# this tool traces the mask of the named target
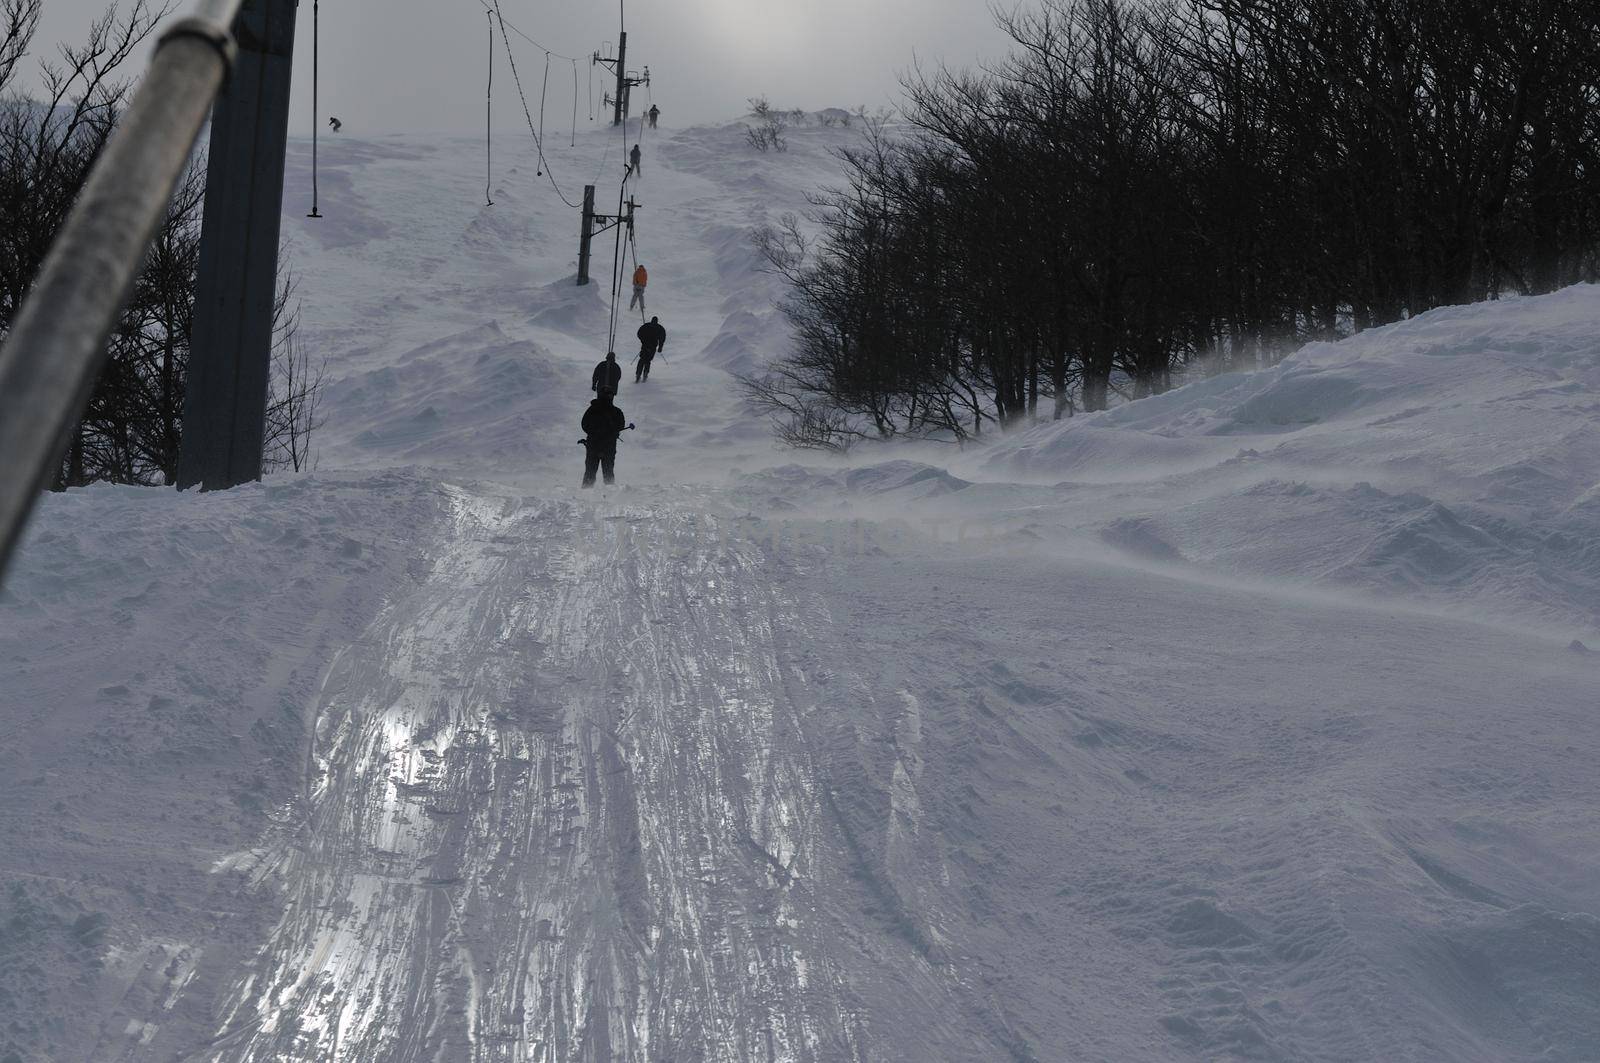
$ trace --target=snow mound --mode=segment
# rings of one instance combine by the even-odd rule
[[[1600,551],[1592,541],[1600,487],[1600,287],[1578,286],[1548,296],[1442,309],[1341,342],[1312,344],[1270,370],[1211,378],[1100,414],[1043,425],[995,445],[982,465],[985,474],[1078,484],[1144,485],[1109,499],[1098,533],[1103,540],[1143,557],[1188,561],[1243,576],[1351,586],[1540,620],[1600,624]]]
[[[549,455],[549,423],[576,422],[573,372],[536,345],[509,339],[495,322],[410,349],[387,364],[339,379],[329,386],[328,402],[339,410],[339,419],[326,427],[332,442],[352,464],[453,466],[463,464],[463,455],[493,454],[486,471],[528,468]],[[352,451],[366,460],[349,460]]]
[[[1237,443],[1211,439],[1204,436],[1175,438],[1152,431],[1126,428],[1107,422],[1103,417],[1061,422],[998,446],[986,467],[1012,475],[1087,483],[1124,483],[1133,480],[1163,479],[1175,474],[1212,467],[1240,453]]]
[[[530,295],[528,323],[588,340],[605,333],[608,319],[608,309],[601,280],[591,279],[591,283],[581,287],[575,284],[575,275],[551,283],[537,289]]]
[[[904,502],[942,498],[970,487],[969,483],[936,466],[904,459],[841,470],[818,469],[795,464],[768,469],[739,477],[734,494],[742,503],[756,507],[783,510],[811,507],[852,509],[862,501]]]

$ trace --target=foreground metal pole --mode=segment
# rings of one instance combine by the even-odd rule
[[[106,356],[108,338],[190,156],[195,141],[232,62],[233,44],[230,29],[241,0],[202,0],[194,16],[181,21],[163,35],[145,77],[60,231],[0,352],[0,579],[40,493],[50,484]]]
[[[178,489],[220,490],[259,480],[273,347],[274,308],[283,198],[295,24],[298,0],[245,0],[236,27],[239,50],[231,80],[217,99],[213,112],[177,483]]]

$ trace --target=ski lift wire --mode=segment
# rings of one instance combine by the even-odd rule
[[[307,217],[312,218],[322,218],[319,208],[319,170],[318,151],[320,124],[320,3],[314,1],[313,12],[313,59],[312,63],[313,77],[312,104],[312,164],[311,168],[312,202],[311,210]]]
[[[543,44],[536,40],[507,20],[503,20],[498,10],[491,6],[490,0],[475,0],[484,9],[502,20],[506,28],[519,37],[539,50],[547,52],[559,59],[577,61],[575,57],[562,54],[549,49]]]
[[[626,184],[626,178],[619,191],[616,226],[617,232],[615,239],[612,272],[613,283],[607,351],[614,352],[619,312],[621,272],[624,265],[622,257],[622,230],[625,223],[622,214]]]
[[[545,116],[550,60],[550,53],[546,52],[544,73],[541,90],[541,103],[537,141],[540,146],[541,164],[543,160],[542,146],[545,136]],[[542,172],[535,174],[542,177]]]
[[[630,252],[636,272],[639,267],[638,251],[637,244],[637,237],[634,228],[630,226],[628,237]],[[641,322],[645,321],[645,316],[647,312],[643,299],[640,300],[640,312]]]
[[[612,150],[612,144],[608,141],[594,179],[589,183],[598,187],[605,171],[609,158],[610,151]]]
[[[500,0],[492,0],[496,19],[501,23],[501,38],[505,45],[513,78],[524,112],[530,133],[534,140],[538,154],[540,168],[551,184],[560,199],[571,209],[581,210],[581,204],[574,203],[566,197],[559,185],[544,153],[542,139],[535,126],[525,92],[522,87],[510,41],[505,31],[505,24],[500,9]]]
[[[492,96],[494,57],[494,17],[492,12],[485,10],[488,23],[488,84],[486,96],[486,180],[485,193],[486,205],[493,205],[492,194]]]

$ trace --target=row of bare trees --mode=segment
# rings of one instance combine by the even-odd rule
[[[1045,0],[1041,8],[1001,19],[1015,46],[1009,58],[985,71],[941,71],[909,79],[902,125],[874,125],[862,146],[844,152],[846,185],[817,196],[808,219],[791,217],[761,234],[768,260],[793,283],[786,309],[798,337],[792,354],[747,387],[793,443],[828,446],[905,433],[960,438],[1047,409],[1057,416],[1166,390],[1189,364],[1216,370],[1261,365],[1307,341],[1395,321],[1441,305],[1547,290],[1596,276],[1600,257],[1600,6],[1589,0],[1532,0],[1517,4],[1462,4],[1451,0]]]
[[[25,93],[17,85],[37,32],[44,0],[0,0],[0,340],[4,336],[96,158],[111,134],[132,86],[120,72],[168,10],[135,0],[124,9],[115,5],[91,27],[83,43],[63,45],[56,58],[42,61],[33,91]],[[109,343],[108,359],[53,484],[58,489],[101,481],[132,484],[172,484],[176,480],[196,287],[205,181],[203,158],[187,171]],[[280,280],[275,323],[274,369],[265,438],[265,467],[304,469],[313,461],[310,438],[318,423],[322,368],[300,340],[292,278]]]

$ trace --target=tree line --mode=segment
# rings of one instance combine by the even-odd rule
[[[22,64],[32,51],[44,0],[0,0],[0,342],[4,339],[54,239],[113,129],[133,87],[122,71],[168,11],[141,0],[110,7],[80,42],[67,44],[38,64],[37,88],[26,94],[18,89]],[[194,159],[175,196],[109,343],[108,359],[52,484],[58,490],[99,481],[151,485],[176,483],[196,289],[205,183],[204,156]],[[293,278],[280,277],[275,320],[274,369],[265,437],[264,467],[302,469],[312,462],[310,435],[322,418],[317,408],[324,366],[300,341]]]
[[[901,124],[873,123],[861,146],[843,151],[844,185],[818,194],[807,217],[788,216],[759,234],[768,261],[792,283],[784,309],[795,330],[792,352],[745,386],[790,442],[821,447],[904,434],[960,439],[1047,410],[1054,418],[1167,390],[1182,371],[1223,371],[1273,362],[1309,339],[1332,338],[1443,306],[1593,281],[1600,266],[1600,9],[1592,0],[1483,4],[1446,0],[1047,0],[1039,8],[999,18],[1014,47],[1007,58],[982,70],[919,72],[906,80]]]

